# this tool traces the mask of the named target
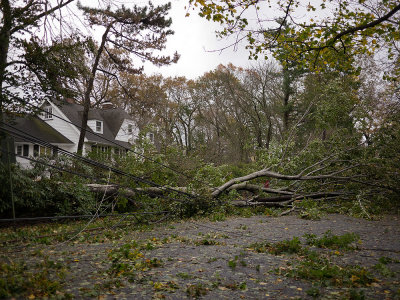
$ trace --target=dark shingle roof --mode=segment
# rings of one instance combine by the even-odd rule
[[[117,134],[122,124],[125,119],[131,119],[128,113],[122,109],[118,108],[114,108],[110,109],[89,109],[89,120],[98,120],[103,121],[103,134],[95,133],[88,126],[87,128],[86,137],[89,142],[93,142],[98,143],[112,145],[117,144],[123,147],[130,147],[130,143],[115,140]],[[53,101],[75,126],[80,130],[81,126],[83,110],[83,106],[78,104],[72,103],[65,101],[62,102],[58,101]]]
[[[101,111],[98,109],[90,109],[89,112],[88,116],[88,120],[99,120],[103,121],[104,120],[101,114]]]
[[[47,123],[36,117],[31,116],[23,118],[21,117],[16,117],[9,119],[5,121],[6,125],[5,128],[15,134],[15,141],[18,142],[29,141],[29,139],[33,137],[39,140],[54,144],[73,144],[73,142],[47,124]]]

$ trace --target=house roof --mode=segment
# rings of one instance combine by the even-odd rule
[[[73,142],[57,131],[45,122],[40,119],[36,117],[32,116],[23,117],[13,116],[5,120],[6,126],[3,127],[13,135],[16,142],[22,142],[29,141],[33,138],[53,144],[73,144]]]
[[[130,143],[119,141],[115,139],[125,119],[132,120],[128,113],[122,109],[119,108],[103,109],[94,108],[89,110],[89,120],[98,120],[103,121],[103,134],[96,133],[89,127],[87,127],[86,138],[90,142],[113,145],[117,144],[123,147],[130,147]],[[53,101],[75,126],[80,130],[82,122],[83,106],[78,104],[65,101]]]

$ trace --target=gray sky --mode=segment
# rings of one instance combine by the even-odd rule
[[[190,79],[194,79],[215,68],[220,64],[227,64],[231,63],[237,66],[245,67],[249,65],[248,56],[248,52],[244,49],[244,45],[235,50],[232,47],[222,51],[211,52],[209,51],[221,49],[233,42],[235,40],[218,40],[215,34],[215,30],[219,28],[218,24],[206,20],[198,16],[198,11],[190,11],[190,17],[185,17],[186,11],[185,6],[190,1],[184,0],[171,0],[172,8],[169,14],[173,21],[172,28],[176,33],[168,38],[167,49],[162,53],[173,54],[176,49],[181,56],[179,63],[159,68],[154,66],[150,63],[145,63],[145,68],[144,72],[149,75],[156,73],[160,73],[165,76],[184,76]],[[152,2],[155,4],[165,3],[167,1],[160,0]]]

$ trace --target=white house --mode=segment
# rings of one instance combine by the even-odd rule
[[[15,143],[15,152],[17,155],[17,161],[24,167],[28,167],[31,162],[23,157],[34,157],[44,155],[53,155],[57,154],[59,148],[72,152],[76,152],[79,138],[83,111],[83,106],[75,103],[71,100],[59,101],[51,101],[47,100],[42,103],[41,107],[43,111],[39,116],[26,118],[16,118],[13,126],[10,122],[10,127],[14,133]],[[120,154],[132,145],[137,136],[139,131],[133,119],[122,109],[113,107],[112,103],[106,103],[102,108],[90,110],[85,138],[83,153],[84,155],[92,151],[103,152],[113,154]],[[35,143],[35,138],[50,144],[49,148]]]

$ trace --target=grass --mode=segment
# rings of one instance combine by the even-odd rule
[[[0,231],[0,240],[3,245],[12,244],[25,244],[30,243],[48,245],[65,241],[72,237],[83,228],[87,225],[86,231],[81,233],[75,240],[88,243],[102,243],[119,239],[131,231],[128,230],[132,225],[132,217],[126,217],[122,223],[120,216],[118,218],[99,218],[97,219],[87,226],[88,221],[89,220],[82,220],[68,221],[53,223],[45,223],[22,226],[15,228],[11,227],[2,229]],[[140,231],[147,231],[153,229],[154,226],[142,223],[140,224],[135,224],[135,230]],[[119,226],[114,228],[115,225]]]
[[[104,230],[100,232],[90,232],[82,234],[73,242],[85,249],[89,249],[88,243],[103,243],[119,245],[110,251],[101,253],[100,257],[107,257],[101,263],[96,261],[94,267],[99,263],[98,272],[94,276],[97,283],[80,288],[81,297],[99,297],[107,290],[112,293],[122,286],[128,287],[127,282],[135,282],[135,284],[145,284],[155,293],[173,292],[180,288],[188,297],[197,298],[202,297],[214,288],[223,287],[233,290],[246,290],[248,283],[251,290],[251,282],[233,281],[224,284],[216,275],[212,284],[207,282],[199,283],[201,275],[182,272],[176,274],[175,281],[181,280],[185,283],[178,287],[174,281],[156,281],[149,270],[164,266],[164,261],[151,257],[147,251],[151,251],[167,243],[181,243],[200,246],[225,245],[224,239],[229,236],[219,233],[199,233],[197,238],[192,239],[173,233],[164,238],[149,238],[146,233],[146,239],[139,242],[128,239],[132,231],[146,231],[153,228],[145,225],[135,226],[134,230],[132,226],[122,229]],[[333,251],[321,251],[323,249],[348,250],[355,250],[360,241],[359,236],[353,233],[334,235],[330,230],[319,236],[307,235],[274,243],[268,242],[253,243],[249,246],[254,252],[276,255],[291,255],[283,258],[291,263],[275,271],[277,274],[316,283],[307,292],[307,296],[320,297],[324,286],[344,287],[347,299],[363,299],[362,290],[375,281],[372,273],[380,277],[392,277],[391,264],[399,262],[382,256],[373,267],[366,269],[361,266],[341,265],[334,263],[340,258],[334,257]],[[31,255],[33,261],[46,260],[42,263],[37,265],[31,262],[23,263],[4,263],[0,265],[0,298],[27,298],[32,295],[39,298],[73,297],[64,292],[65,280],[62,274],[66,274],[67,270],[65,266],[57,261],[48,260],[43,253],[47,253],[46,247],[38,247]],[[19,227],[16,231],[5,229],[0,231],[0,240],[2,236],[7,241],[22,239],[27,235],[31,235],[29,242],[33,244],[53,244],[68,238],[68,233],[79,229],[87,223],[81,221],[62,224],[44,224],[27,227]],[[255,272],[268,271],[263,265],[253,265],[251,259],[244,258],[246,251],[239,255],[228,257],[207,257],[204,262],[212,263],[220,259],[224,261],[225,270],[234,270],[249,266],[247,270],[251,269]],[[78,257],[85,265],[84,258],[79,257],[80,253],[72,253],[69,249],[59,253],[66,262]],[[272,215],[273,212],[266,209],[257,211],[248,209],[242,212],[244,216],[261,213]],[[104,225],[101,219],[88,227],[93,228]],[[239,230],[248,230],[246,225],[234,227]],[[168,261],[178,260],[172,253]],[[311,247],[320,248],[317,253]],[[168,229],[177,229],[172,224]],[[8,261],[5,255],[1,261]]]
[[[259,253],[269,253],[275,255],[279,255],[285,253],[290,254],[299,253],[302,249],[301,243],[299,237],[295,237],[291,240],[286,240],[275,243],[264,242],[254,243],[249,246],[249,248]]]
[[[133,243],[128,243],[121,246],[110,251],[107,258],[111,261],[111,265],[107,272],[110,276],[114,277],[118,277],[123,276],[131,282],[135,281],[137,273],[146,271],[152,268],[159,267],[163,265],[163,261],[157,258],[146,258],[142,250],[149,250],[149,243],[144,243],[143,245],[139,245],[136,241],[131,242]],[[153,246],[150,248],[153,249]]]
[[[395,275],[396,274],[392,271],[390,269],[387,265],[391,263],[399,263],[399,261],[398,260],[394,260],[390,258],[386,257],[381,257],[378,259],[378,263],[374,265],[374,269],[381,275],[384,277],[394,277]]]
[[[358,234],[352,233],[348,233],[341,235],[333,235],[329,229],[323,236],[319,238],[314,234],[305,234],[304,236],[306,239],[306,243],[309,245],[315,246],[319,248],[325,248],[341,250],[353,250],[357,249],[357,243],[360,243],[360,238]]]
[[[177,273],[176,276],[181,278],[184,279],[192,279],[193,277],[194,276],[185,272],[179,272],[181,273]]]
[[[310,252],[307,256],[305,256],[301,262],[288,271],[285,275],[291,277],[308,280],[323,286],[346,286],[353,287],[366,286],[376,281],[372,274],[365,268],[358,266],[349,265],[345,266],[340,266],[335,264],[327,258],[319,255],[314,252]]]
[[[191,284],[187,285],[186,290],[186,294],[190,297],[196,298],[200,298],[202,296],[206,295],[209,290],[204,284],[200,283],[195,283],[197,284]]]
[[[35,266],[39,271],[28,267],[24,262],[14,263],[12,262],[8,264],[4,263],[0,264],[0,297],[1,299],[13,297],[24,298],[38,298],[51,297],[57,295],[62,296],[67,299],[72,298],[72,296],[63,292],[63,284],[66,270],[64,266],[58,263],[45,259],[43,262]]]
[[[308,296],[318,297],[320,292],[316,286],[336,286],[340,287],[344,286],[353,288],[363,286],[367,286],[376,281],[372,273],[365,268],[355,265],[340,266],[330,260],[330,253],[323,254],[312,250],[308,247],[302,245],[298,236],[291,239],[273,243],[264,242],[251,244],[249,249],[259,253],[267,253],[275,255],[288,254],[297,254],[294,263],[288,262],[287,267],[282,267],[278,268],[273,271],[276,275],[281,275],[306,280],[313,282],[314,287],[307,291]],[[359,235],[352,233],[347,233],[343,235],[333,235],[331,231],[328,231],[320,237],[310,234],[304,235],[307,245],[323,248],[346,250],[353,250],[357,248],[353,244],[360,242]],[[375,268],[388,276],[391,275],[385,264],[389,261],[382,258]]]

